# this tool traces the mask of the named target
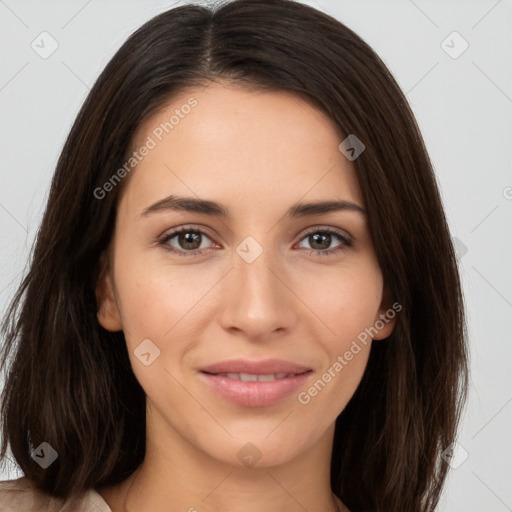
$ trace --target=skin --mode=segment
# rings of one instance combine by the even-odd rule
[[[382,277],[364,214],[349,210],[289,219],[283,213],[295,203],[343,199],[365,208],[353,164],[337,149],[344,136],[333,122],[303,97],[287,92],[255,92],[221,82],[183,92],[140,126],[132,142],[139,148],[156,127],[193,96],[199,103],[138,165],[129,178],[120,200],[107,266],[98,283],[99,323],[110,331],[124,330],[134,373],[147,395],[146,460],[135,474],[117,486],[98,490],[114,512],[143,510],[162,511],[235,512],[243,505],[245,512],[336,510],[330,488],[329,473],[335,420],[354,393],[363,376],[372,340],[306,405],[299,403],[296,393],[269,407],[245,407],[229,402],[198,379],[198,367],[237,357],[249,359],[280,358],[313,368],[302,390],[307,390],[345,352],[364,329],[373,325],[391,305],[385,299]],[[222,220],[203,213],[163,210],[141,217],[143,209],[172,194],[222,202],[232,215]],[[168,252],[157,240],[179,226],[205,230],[201,240],[202,255],[181,256]],[[149,339],[160,349],[160,356],[146,367],[133,352],[144,339]],[[250,235],[264,250],[250,265],[235,250]],[[334,236],[322,247],[309,236],[331,226],[352,238],[352,247]],[[248,441],[262,454],[255,466],[247,467],[236,454]],[[166,243],[180,252],[192,251],[177,236]],[[391,319],[373,340],[389,337],[395,324]],[[347,510],[337,499],[340,510]],[[319,230],[305,234],[312,227]]]

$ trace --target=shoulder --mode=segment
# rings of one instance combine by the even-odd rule
[[[0,512],[64,512],[70,510],[64,499],[54,497],[38,489],[31,480],[25,477],[12,480],[0,481]],[[73,512],[112,512],[108,506],[95,491],[89,491],[82,498],[77,506],[73,505]]]
[[[13,480],[0,481],[0,512],[10,512],[18,511],[29,512],[38,510],[45,511],[50,511],[57,510],[62,503],[57,503],[56,499],[36,488],[34,484],[28,479],[24,477]]]

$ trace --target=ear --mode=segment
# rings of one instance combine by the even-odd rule
[[[400,303],[395,301],[394,304],[388,293],[385,293],[378,312],[374,320],[374,327],[377,333],[373,338],[375,340],[382,340],[388,338],[392,333],[395,327],[398,313],[401,311],[402,307]]]
[[[110,268],[110,264],[106,261],[107,257],[104,253],[101,257],[100,267],[102,269],[96,285],[96,297],[98,306],[97,317],[98,321],[106,330],[114,332],[122,330],[122,322],[114,292]]]

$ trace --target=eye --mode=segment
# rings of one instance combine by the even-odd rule
[[[336,254],[345,249],[353,244],[351,237],[343,231],[332,228],[320,228],[316,227],[307,232],[305,237],[301,238],[310,244],[311,248],[310,253],[325,256]],[[334,249],[326,250],[331,248],[331,243],[337,239],[341,242]]]
[[[165,250],[179,256],[196,256],[205,253],[209,248],[207,243],[205,244],[205,239],[211,240],[207,233],[200,229],[189,226],[183,226],[172,231],[157,240],[158,244],[162,246]],[[335,254],[353,245],[351,237],[343,231],[332,228],[324,228],[316,227],[309,230],[301,240],[310,244],[311,248],[309,250],[310,254],[327,256]],[[333,250],[330,244],[337,239],[339,243]]]
[[[208,235],[202,230],[186,226],[183,226],[165,235],[158,240],[158,244],[163,246],[164,249],[180,256],[191,256],[203,254],[205,251],[205,247],[203,243],[203,239],[206,238],[210,239]],[[177,248],[170,242],[174,239],[176,239]]]

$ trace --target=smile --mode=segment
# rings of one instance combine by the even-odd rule
[[[263,374],[237,373],[218,373],[218,375],[226,377],[230,379],[242,381],[246,382],[267,381],[272,381],[277,379],[290,378],[296,375],[292,373]]]

